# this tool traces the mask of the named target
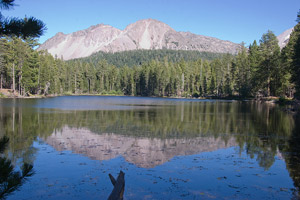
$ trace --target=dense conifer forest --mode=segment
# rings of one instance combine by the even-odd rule
[[[212,60],[216,58],[221,58],[223,54],[218,53],[204,52],[195,51],[175,50],[164,49],[160,50],[138,50],[118,52],[112,53],[98,52],[86,58],[82,58],[78,60],[92,63],[95,65],[102,60],[106,60],[110,64],[120,67],[127,65],[128,66],[135,66],[150,62],[151,60],[162,61],[167,60],[171,62],[178,62],[182,60],[191,61],[196,61],[200,59],[208,60]]]

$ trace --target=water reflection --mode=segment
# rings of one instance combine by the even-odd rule
[[[150,168],[164,163],[177,155],[189,155],[234,146],[239,146],[241,152],[245,152],[251,157],[256,159],[260,166],[267,170],[274,164],[276,155],[284,159],[291,177],[294,181],[295,187],[300,188],[300,146],[299,125],[300,119],[299,114],[295,116],[285,112],[277,106],[252,102],[200,101],[188,101],[156,99],[147,98],[144,102],[142,98],[106,98],[102,101],[100,97],[91,97],[89,105],[82,105],[87,96],[77,102],[75,97],[65,97],[61,102],[59,98],[36,100],[18,100],[0,99],[0,137],[5,135],[11,138],[8,156],[16,162],[21,159],[28,163],[34,163],[36,151],[31,145],[38,137],[42,138],[58,150],[71,150],[76,153],[83,154],[93,159],[106,160],[121,155],[129,162],[141,167]],[[60,110],[61,106],[68,102],[68,98],[72,100],[68,110]],[[109,105],[111,109],[104,109],[102,104]]]
[[[60,130],[47,137],[46,141],[58,151],[71,150],[76,153],[86,155],[92,159],[101,160],[109,160],[122,155],[126,161],[134,164],[137,166],[145,168],[152,168],[158,165],[160,165],[166,162],[175,156],[186,155],[191,155],[204,152],[208,152],[236,145],[235,140],[231,138],[225,142],[225,141],[220,138],[206,137],[184,138],[177,139],[175,138],[166,139],[154,138],[144,138],[120,135],[111,133],[101,134],[96,134],[87,129],[81,129],[65,127]]]
[[[286,164],[288,171],[294,182],[295,187],[298,188],[298,193],[295,192],[296,198],[294,199],[300,199],[300,148],[300,112],[298,112],[294,117],[296,122],[291,136],[288,140],[287,144],[285,145],[280,146],[280,149],[283,153]]]

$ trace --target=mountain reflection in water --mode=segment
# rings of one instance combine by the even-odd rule
[[[123,156],[127,162],[133,163],[137,166],[145,168],[152,168],[158,165],[160,165],[166,162],[175,156],[187,155],[191,155],[204,152],[208,152],[237,145],[234,138],[231,138],[225,142],[221,138],[203,137],[189,138],[191,139],[181,138],[177,139],[173,138],[168,139],[132,137],[110,133],[101,134],[101,135],[93,133],[87,129],[80,129],[65,127],[46,138],[46,142],[59,151],[68,150],[72,150],[74,153],[83,154],[92,159],[101,160],[107,160],[112,159],[118,156]]]

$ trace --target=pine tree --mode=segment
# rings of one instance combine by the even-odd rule
[[[291,65],[292,76],[292,80],[295,84],[296,91],[295,96],[296,98],[300,99],[300,11],[299,11],[297,16],[297,20],[295,20],[299,23],[294,27],[294,29],[290,37],[290,38],[287,49],[288,47],[290,50],[289,54],[290,53],[289,57],[291,58],[290,67]]]
[[[215,80],[213,75],[211,79],[209,91],[211,95],[215,95]]]
[[[38,52],[36,51],[32,51],[29,56],[25,63],[24,62],[23,70],[22,74],[23,74],[21,82],[25,94],[27,93],[32,94],[36,94],[38,89],[38,78],[39,72],[38,74],[39,68],[39,61]]]
[[[236,88],[238,92],[242,97],[246,97],[250,96],[251,88],[250,79],[251,81],[250,66],[247,51],[243,43],[241,48],[241,50],[236,57],[236,68],[237,72],[236,76],[237,76],[236,82],[237,82]]]
[[[276,37],[273,32],[269,30],[267,33],[263,34],[263,35],[260,41],[260,48],[262,59],[259,68],[257,72],[259,83],[260,88],[262,88],[267,96],[274,95],[276,95],[278,89],[280,85],[278,76],[277,76],[280,69],[280,48],[278,44],[278,41]]]
[[[5,75],[7,70],[5,62],[6,46],[7,40],[6,40],[3,38],[1,38],[0,41],[0,89],[2,89],[3,88],[4,78]]]
[[[257,78],[259,74],[258,73],[259,67],[262,59],[258,44],[257,43],[255,39],[254,41],[249,47],[249,56],[248,54],[249,61],[251,78],[250,82],[251,86],[251,93],[254,93],[259,90],[258,85],[259,85],[259,81]]]

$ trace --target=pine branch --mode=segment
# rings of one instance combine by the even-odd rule
[[[8,10],[15,6],[14,1],[15,0],[1,0],[0,3],[0,9],[3,10]]]
[[[34,38],[42,36],[46,30],[46,26],[45,25],[42,21],[37,19],[33,17],[22,19],[14,17],[10,18],[6,18],[2,17],[4,18],[1,22],[0,31],[0,35],[7,35],[9,36],[13,35],[18,37],[22,37],[24,39],[30,38]]]

